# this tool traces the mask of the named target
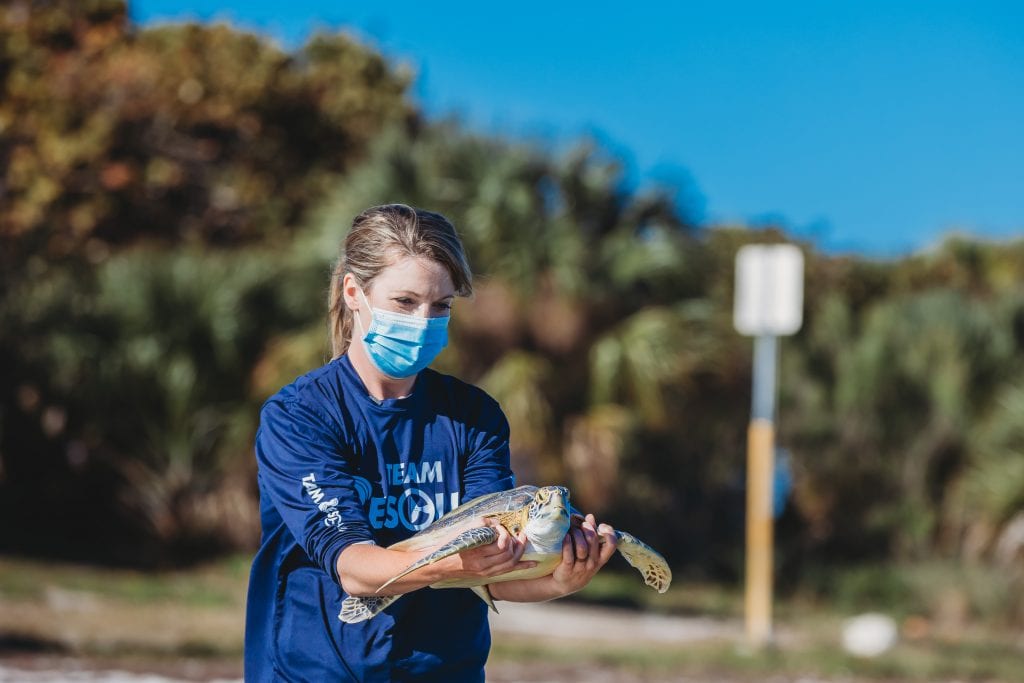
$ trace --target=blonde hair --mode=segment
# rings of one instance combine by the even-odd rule
[[[404,256],[425,257],[445,267],[451,278],[458,296],[472,296],[472,274],[461,242],[452,224],[443,215],[400,204],[389,204],[369,208],[354,218],[351,229],[345,239],[332,272],[328,306],[329,331],[333,360],[345,353],[351,341],[353,328],[353,314],[345,303],[343,293],[343,280],[346,273],[352,273],[359,285],[367,291],[382,270]]]

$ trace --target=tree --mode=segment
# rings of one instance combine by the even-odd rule
[[[149,238],[174,243],[185,241],[230,244],[294,233],[306,208],[321,196],[327,184],[361,157],[368,141],[389,121],[406,120],[414,114],[404,95],[410,76],[389,66],[384,58],[343,35],[318,35],[293,55],[280,50],[268,40],[224,26],[178,25],[139,30],[129,24],[123,0],[35,2],[16,0],[0,16],[0,153],[5,209],[0,216],[5,269],[37,254],[49,259],[80,255],[87,244],[95,257],[105,248]]]

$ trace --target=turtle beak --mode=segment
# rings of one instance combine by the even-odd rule
[[[560,487],[558,494],[553,497],[550,508],[553,520],[558,520],[559,525],[564,524],[567,528],[571,519],[571,507],[568,500],[568,491]]]
[[[560,486],[551,486],[547,488],[547,499],[545,505],[550,509],[558,509],[563,508],[569,510],[569,492],[567,488]]]
[[[538,507],[536,515],[531,517],[529,522],[530,530],[528,534],[535,547],[553,549],[559,549],[563,538],[570,525],[570,509],[568,501],[568,492],[567,488],[554,486],[546,489],[544,493],[546,498],[542,506]]]

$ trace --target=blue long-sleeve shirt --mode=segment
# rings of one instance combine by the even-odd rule
[[[345,594],[337,577],[336,558],[349,544],[370,542],[386,546],[408,537],[469,499],[515,485],[509,462],[507,421],[496,402],[479,389],[428,369],[419,374],[409,397],[379,401],[369,395],[346,355],[288,384],[264,404],[256,440],[263,540],[251,569],[245,635],[245,677],[247,681],[482,681],[490,640],[485,604],[466,589],[420,590],[402,597],[380,615],[359,624],[343,624],[338,617]]]

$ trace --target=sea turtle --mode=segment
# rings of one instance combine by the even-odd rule
[[[495,542],[499,534],[494,527],[481,525],[481,518],[492,518],[498,521],[513,535],[525,530],[527,546],[521,560],[538,562],[535,567],[511,571],[494,577],[474,579],[448,579],[431,584],[432,588],[469,587],[496,612],[487,584],[511,580],[541,577],[552,573],[561,561],[562,542],[571,525],[579,526],[584,517],[570,506],[568,489],[560,486],[537,487],[525,485],[509,490],[485,495],[465,503],[409,538],[391,545],[390,549],[410,551],[426,550],[444,542],[440,547],[414,563],[382,585],[378,592],[407,574],[461,551]],[[671,572],[664,558],[650,547],[629,533],[616,530],[617,548],[630,564],[641,572],[646,584],[664,594],[671,581]],[[357,623],[374,617],[401,596],[347,597],[338,618],[345,623]]]

